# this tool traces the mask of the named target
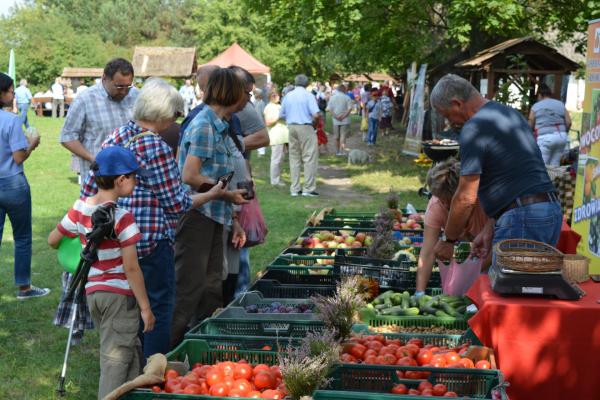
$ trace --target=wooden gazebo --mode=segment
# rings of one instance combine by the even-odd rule
[[[492,99],[497,92],[500,78],[505,82],[513,82],[517,84],[519,79],[525,78],[530,84],[529,98],[534,100],[535,88],[546,76],[554,76],[553,96],[560,99],[563,76],[568,75],[581,67],[576,62],[564,56],[554,49],[530,37],[511,39],[479,52],[471,58],[458,62],[454,65],[460,73],[472,82],[476,87],[480,87],[481,79],[487,79],[487,90],[486,97]]]

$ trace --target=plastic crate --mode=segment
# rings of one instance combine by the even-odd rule
[[[284,270],[267,270],[265,274],[260,278],[264,280],[273,280],[282,284],[305,285],[336,285],[339,279],[332,275],[297,275]]]
[[[354,227],[346,228],[340,227],[322,226],[317,227],[306,227],[296,239],[291,243],[296,243],[298,238],[303,238],[308,237],[315,233],[322,231],[329,231],[336,235],[340,236],[343,234],[339,231],[348,231],[351,236],[355,236],[357,233],[361,232],[373,235],[375,232],[375,228],[364,228]]]
[[[358,219],[375,219],[375,217],[380,211],[364,212],[344,211],[332,209],[332,210],[324,215],[324,219],[328,220],[329,219],[343,218]],[[408,215],[409,213],[406,208],[399,209],[403,215]],[[417,210],[417,213],[423,214],[426,210]]]
[[[406,255],[401,255],[398,261],[377,259],[359,256],[346,256],[347,252],[338,252],[335,259],[333,270],[334,274],[343,275],[359,275],[372,278],[376,280],[382,288],[389,288],[400,291],[411,289],[416,287],[416,271],[417,263],[410,261]],[[441,278],[438,272],[434,271],[430,276],[429,286],[434,287],[441,287]]]
[[[219,349],[212,346],[208,341],[200,339],[192,339],[190,340],[185,340],[171,352],[166,355],[168,361],[183,361],[187,360],[190,365],[196,363],[209,364],[213,364],[220,361],[238,361],[243,359],[252,364],[256,364],[263,363],[269,365],[273,365],[278,364],[278,356],[276,351],[263,351]],[[119,398],[123,400],[145,399],[149,400],[154,399],[221,399],[221,397],[204,396],[196,395],[186,395],[166,393],[154,393],[149,389],[136,389]]]
[[[470,335],[466,332],[463,334],[444,334],[422,333],[376,333],[370,330],[368,325],[362,324],[355,324],[352,330],[354,334],[366,336],[367,335],[382,335],[387,339],[399,339],[403,343],[404,343],[411,339],[421,339],[424,345],[431,344],[435,346],[440,346],[457,347],[463,344],[476,345],[481,345],[474,335]]]
[[[320,321],[270,321],[254,319],[228,319],[208,318],[192,329],[185,334],[185,339],[200,338],[204,335],[229,337],[234,336],[241,336],[250,337],[261,336],[285,338],[293,337],[298,338],[304,338],[308,332],[320,332],[324,330],[324,324]]]
[[[394,325],[402,327],[409,327],[422,326],[426,327],[433,326],[439,326],[451,329],[463,330],[466,331],[468,327],[468,317],[463,318],[447,317],[423,316],[398,316],[378,315],[374,317],[361,315],[361,321],[371,327],[376,327]]]
[[[414,399],[416,396],[395,395],[390,393],[393,386],[399,383],[404,383],[410,388],[416,388],[422,380],[399,379],[395,371],[412,371],[414,367],[344,364],[333,369],[330,375],[331,381],[328,390],[318,390],[313,394],[313,398],[321,400],[338,399],[358,399],[362,400],[369,399],[375,400],[384,399]],[[444,368],[434,368],[420,367],[421,371],[431,372],[427,380],[433,384],[441,383],[446,385],[449,391],[455,391],[460,398],[485,399],[492,399],[492,390],[498,388],[502,398],[506,400],[506,394],[502,385],[503,379],[498,370],[482,370],[478,369],[460,370]]]
[[[334,294],[336,289],[336,285],[311,285],[289,284],[282,284],[278,281],[274,280],[259,279],[249,289],[248,291],[260,291],[265,297],[278,298],[295,298],[306,299],[317,294],[325,296],[330,296]]]
[[[374,228],[374,218],[368,219],[366,218],[364,219],[346,220],[346,221],[331,219],[324,219],[319,222],[315,227],[321,227],[338,228],[342,228],[348,226],[354,228]]]
[[[314,311],[314,305],[305,299],[280,299],[264,298],[260,292],[246,292],[213,317],[216,318],[235,318],[267,320],[274,320],[278,321],[285,320],[318,320],[318,316],[314,312],[308,313],[253,313],[246,311],[245,307],[251,305],[255,305],[259,307],[270,305],[274,302],[280,303],[283,306],[295,306],[301,304],[309,304],[311,311]]]

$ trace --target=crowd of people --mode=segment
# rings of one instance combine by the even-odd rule
[[[287,147],[290,167],[290,196],[317,197],[318,128],[330,114],[336,155],[346,154],[351,113],[358,113],[367,125],[364,141],[375,146],[379,128],[384,136],[390,133],[394,112],[403,105],[404,88],[390,85],[354,87],[313,84],[311,91],[308,76],[301,74],[281,91],[271,82],[257,89],[254,76],[240,67],[201,66],[196,73],[197,89],[190,79],[178,90],[160,78],[149,78],[140,90],[134,86],[134,68],[128,60],[118,58],[106,63],[101,81],[78,94],[71,105],[60,134],[60,143],[78,159],[81,176],[80,197],[47,238],[50,245],[58,248],[65,237],[79,237],[83,247],[92,228],[92,216],[101,206],[114,209],[114,236],[104,242],[87,278],[86,301],[77,307],[64,295],[73,277],[65,271],[62,278],[63,291],[54,322],[58,326],[67,326],[77,308],[72,341],[81,342],[85,330],[94,327],[100,330],[100,398],[139,372],[140,358],[167,352],[182,341],[185,331],[246,290],[250,282],[250,263],[244,228],[238,218],[255,195],[250,151],[271,147],[270,184],[282,187],[281,169]],[[565,145],[564,140],[571,122],[567,112],[552,100],[543,86],[528,123],[515,109],[484,99],[466,80],[450,74],[440,80],[431,93],[431,105],[452,124],[460,125],[461,162],[451,160],[431,168],[427,180],[432,193],[425,220],[425,241],[419,262],[418,292],[424,292],[434,259],[451,259],[454,245],[459,239],[473,240],[473,253],[490,261],[492,244],[505,238],[524,237],[556,245],[563,215],[543,162],[552,164]],[[0,99],[3,105],[17,105],[20,116],[0,110],[0,236],[6,214],[12,222],[15,245],[15,281],[20,299],[48,295],[49,289],[31,286],[31,196],[22,165],[40,143],[39,136],[23,134],[22,125],[28,127],[27,110],[32,97],[24,79],[15,90],[12,78],[0,73]],[[56,110],[65,103],[56,97]],[[52,87],[59,93],[58,80]],[[537,132],[537,146],[531,128]]]

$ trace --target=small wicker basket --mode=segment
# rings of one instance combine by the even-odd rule
[[[526,272],[549,272],[560,271],[563,266],[563,253],[551,246],[542,242],[524,239],[509,239],[498,242],[495,247],[496,253],[496,263],[501,266],[512,270]]]
[[[581,283],[587,281],[589,278],[589,258],[582,255],[574,254],[564,254],[563,274],[568,281],[572,282]]]

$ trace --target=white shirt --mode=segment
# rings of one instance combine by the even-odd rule
[[[62,85],[57,83],[56,83],[51,86],[52,91],[52,95],[53,99],[64,99],[64,89]]]
[[[330,99],[327,108],[333,115],[332,122],[333,120],[333,125],[350,125],[350,118],[349,114],[343,120],[339,120],[334,116],[339,116],[344,114],[352,109],[352,102],[350,98],[345,94],[337,90],[336,90]]]
[[[180,94],[186,102],[191,103],[194,99],[195,98],[195,94],[194,87],[190,85],[190,86],[185,85],[180,88],[179,92]]]

